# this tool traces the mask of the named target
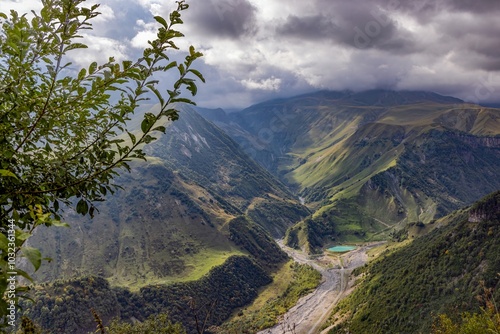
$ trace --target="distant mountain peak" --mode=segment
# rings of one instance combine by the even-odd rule
[[[445,96],[433,92],[423,91],[417,91],[403,90],[399,91],[382,89],[374,89],[355,93],[346,98],[352,101],[356,101],[364,104],[377,106],[382,105],[402,105],[415,103],[430,102],[446,104],[460,104],[465,102],[455,97]]]

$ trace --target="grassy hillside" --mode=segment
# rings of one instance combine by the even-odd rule
[[[197,189],[199,194],[203,194],[207,197],[206,204],[202,206],[199,199],[194,200],[184,188],[182,180],[162,164],[135,166],[132,174],[122,176],[119,182],[126,185],[124,190],[119,191],[98,206],[100,213],[93,219],[82,220],[76,215],[67,214],[66,220],[71,222],[71,228],[47,229],[39,232],[31,242],[42,248],[43,254],[55,260],[46,264],[37,273],[37,278],[49,281],[59,278],[69,278],[84,275],[100,275],[109,279],[113,285],[125,286],[136,290],[145,285],[199,279],[213,266],[222,264],[229,256],[247,253],[237,248],[220,230],[225,222],[224,217],[230,215],[224,213],[223,205],[201,188]]]
[[[296,97],[265,102],[226,116],[225,127],[221,112],[205,115],[211,117],[245,148],[247,152],[301,196],[314,213],[308,222],[302,222],[289,233],[294,241],[289,243],[315,250],[335,241],[350,241],[383,238],[410,223],[429,222],[500,188],[500,179],[495,177],[500,159],[500,110],[465,103],[458,99],[425,92],[399,92],[376,90],[359,93],[339,92],[319,92]]]
[[[269,285],[260,293],[258,298],[249,306],[240,310],[221,326],[209,329],[212,333],[221,334],[244,333],[257,333],[257,332],[273,326],[279,321],[279,317],[296,304],[300,297],[307,295],[320,284],[321,278],[321,274],[310,266],[290,261],[290,263],[282,267],[273,277],[273,283]]]
[[[500,258],[500,191],[488,196],[466,209],[458,211],[436,222],[437,227],[431,233],[416,239],[403,248],[384,255],[377,261],[356,273],[362,278],[355,291],[336,308],[334,316],[329,320],[333,323],[338,319],[345,320],[329,333],[368,333],[428,333],[437,314],[448,314],[453,318],[458,317],[462,311],[479,312],[483,305],[478,297],[484,295],[484,289],[494,289],[493,297],[496,303],[500,302]]]
[[[218,325],[229,316],[234,309],[246,305],[256,297],[258,288],[271,282],[271,278],[266,272],[247,257],[241,256],[232,256],[222,265],[212,269],[199,280],[167,285],[155,285],[143,287],[140,291],[134,292],[122,288],[112,287],[106,279],[93,276],[68,280],[62,280],[36,287],[34,292],[35,304],[29,308],[25,314],[51,333],[67,333],[84,334],[95,330],[96,325],[90,310],[94,309],[106,326],[114,317],[126,321],[143,321],[154,314],[167,313],[171,319],[184,325],[188,333],[196,333],[196,318],[202,323],[207,318],[207,326]]]
[[[40,232],[30,241],[41,248],[45,256],[55,259],[36,274],[39,279],[48,280],[86,275],[101,275],[109,279],[112,284],[136,289],[149,284],[167,283],[199,279],[214,266],[222,264],[229,256],[248,254],[246,250],[237,246],[230,238],[229,222],[239,216],[247,214],[253,221],[275,236],[283,236],[287,228],[309,214],[308,210],[294,199],[290,193],[266,171],[246,156],[229,137],[189,108],[181,107],[181,120],[167,124],[167,133],[145,149],[149,157],[148,162],[135,162],[131,173],[124,173],[116,182],[124,187],[98,205],[99,212],[94,219],[83,220],[68,211],[65,218],[73,226],[69,229],[49,229]],[[266,242],[274,243],[268,236]]]
[[[218,324],[231,314],[233,308],[242,306],[256,297],[255,288],[271,280],[245,270],[250,267],[271,272],[287,262],[287,257],[279,248],[270,235],[283,236],[287,228],[307,216],[309,212],[289,191],[268,172],[249,158],[235,142],[214,125],[206,121],[192,109],[180,105],[181,120],[166,124],[167,132],[143,150],[148,154],[148,162],[132,162],[132,173],[124,173],[116,180],[123,188],[97,205],[99,212],[94,219],[83,219],[68,209],[65,216],[72,228],[53,228],[38,231],[29,243],[41,249],[44,255],[54,260],[41,267],[35,276],[38,281],[70,280],[90,276],[105,278],[112,288],[121,288],[123,292],[123,303],[135,303],[137,293],[160,291],[158,295],[148,295],[146,304],[140,306],[134,305],[128,312],[122,307],[105,308],[105,320],[119,315],[123,320],[130,321],[168,310],[192,332],[192,323],[185,319],[187,312],[172,311],[173,306],[164,300],[161,294],[170,289],[180,289],[175,298],[200,298],[200,306],[209,302],[204,296],[228,295],[236,301],[217,305],[217,318],[211,319],[211,324]],[[211,292],[196,289],[219,270],[223,271],[216,284],[211,284]],[[76,328],[90,329],[80,315],[68,316]],[[35,317],[41,321],[45,317],[37,308],[50,303],[50,299],[34,306]],[[59,290],[48,293],[55,296],[64,293]],[[260,279],[258,284],[249,283],[252,279]],[[235,289],[234,295],[226,292],[231,288]],[[59,322],[54,321],[43,324],[54,323],[53,331]],[[251,275],[244,280],[240,275]],[[233,281],[236,274],[239,281]]]

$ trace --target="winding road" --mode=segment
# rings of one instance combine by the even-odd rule
[[[359,247],[355,250],[338,256],[324,255],[312,258],[303,252],[286,247],[281,240],[278,243],[282,249],[290,255],[296,262],[310,265],[319,271],[323,276],[321,284],[310,294],[301,298],[296,305],[289,310],[283,317],[279,323],[273,327],[260,332],[258,334],[284,334],[288,333],[297,334],[317,334],[322,324],[326,321],[332,310],[341,299],[347,295],[348,289],[351,283],[349,279],[351,273],[354,269],[363,265],[369,260],[366,251],[371,248],[381,245],[383,242],[368,244]]]

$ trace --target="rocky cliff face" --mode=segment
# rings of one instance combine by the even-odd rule
[[[467,144],[474,148],[480,147],[481,146],[491,148],[495,148],[500,149],[500,136],[477,136],[461,133],[454,133],[451,135],[458,140],[462,141]]]
[[[477,223],[483,221],[489,220],[493,220],[500,221],[500,190],[488,196],[480,202],[472,206],[469,212],[469,216],[468,221]]]

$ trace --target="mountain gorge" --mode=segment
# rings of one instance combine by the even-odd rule
[[[342,92],[319,92],[287,99],[274,100],[250,107],[240,112],[223,116],[220,112],[201,112],[226,131],[257,161],[303,198],[314,214],[288,232],[288,244],[307,248],[314,251],[333,241],[355,241],[384,238],[392,231],[412,222],[429,222],[500,188],[500,181],[497,177],[500,154],[500,116],[498,110],[465,103],[459,99],[426,92],[399,92],[376,90],[358,93]]]
[[[132,162],[132,172],[122,174],[116,181],[123,187],[96,205],[99,212],[93,219],[82,219],[70,209],[66,209],[65,220],[71,223],[71,228],[41,229],[29,241],[54,261],[44,265],[36,274],[37,281],[57,282],[43,289],[37,298],[45,301],[27,312],[32,318],[54,333],[64,333],[70,327],[73,332],[85,333],[93,328],[93,321],[89,321],[87,306],[94,307],[106,321],[117,316],[125,321],[144,320],[149,315],[168,311],[174,320],[180,321],[190,330],[194,330],[193,316],[186,299],[189,295],[201,305],[217,300],[219,307],[211,315],[210,324],[218,324],[230,315],[231,310],[244,305],[256,297],[258,288],[271,280],[269,274],[283,265],[288,259],[271,237],[284,236],[286,229],[311,214],[282,184],[239,149],[237,144],[216,127],[202,118],[191,108],[181,106],[181,120],[166,124],[167,133],[145,148],[148,158],[147,162]],[[84,286],[88,276],[94,277],[96,292],[121,302],[112,306],[92,300],[80,286]],[[153,298],[149,291],[156,289],[170,297],[166,299]],[[57,298],[67,299],[65,306],[56,303]],[[58,305],[53,309],[43,309],[46,305]],[[225,289],[233,289],[234,293],[221,292]]]
[[[220,264],[231,255],[241,255],[248,251],[239,249],[229,238],[231,221],[241,216],[256,218],[254,230],[265,229],[275,235],[283,235],[288,227],[310,214],[287,190],[268,173],[248,158],[232,140],[189,108],[183,108],[182,119],[169,125],[167,133],[147,148],[148,162],[134,163],[131,174],[123,173],[117,183],[123,185],[123,190],[118,191],[97,207],[100,212],[94,219],[81,220],[68,229],[51,230],[48,235],[42,232],[32,241],[39,245],[46,255],[60,260],[46,266],[37,276],[49,279],[89,274],[101,274],[122,285],[139,287],[145,284],[171,280],[201,277],[213,265]],[[73,222],[79,221],[77,215],[69,212],[66,219]]]
[[[405,238],[413,239],[429,229],[438,231],[413,241],[415,256],[436,238],[456,235],[453,225],[477,231],[471,224],[490,219],[489,210],[472,209],[446,216],[452,212],[500,188],[500,111],[428,92],[398,92],[379,90],[358,93],[325,91],[260,103],[238,112],[228,113],[221,109],[192,108],[179,104],[180,120],[166,123],[166,133],[144,148],[148,162],[133,161],[131,173],[122,173],[116,181],[123,187],[96,205],[99,212],[93,219],[83,219],[68,208],[64,216],[72,228],[40,229],[29,242],[54,261],[43,265],[36,275],[37,280],[50,283],[36,289],[35,294],[41,301],[28,310],[28,315],[55,333],[63,333],[69,322],[74,333],[84,333],[96,327],[86,314],[89,308],[95,309],[107,323],[115,317],[127,322],[142,321],[151,315],[168,312],[173,320],[181,322],[189,332],[196,332],[195,316],[207,317],[209,325],[219,326],[237,310],[254,300],[263,286],[270,283],[274,273],[284,268],[289,258],[272,239],[284,238],[287,245],[315,253],[334,243],[382,240],[406,233]],[[341,310],[353,320],[364,324],[372,309],[358,315],[348,307],[362,307],[360,294]],[[359,293],[374,291],[372,277],[380,277],[376,263]],[[86,286],[91,286],[99,298],[89,295]],[[466,244],[475,249],[478,240],[467,240]],[[448,296],[451,290],[448,286],[438,293]],[[445,271],[451,262],[435,265]],[[409,256],[404,250],[399,254],[401,261]],[[398,281],[406,279],[395,272]],[[406,301],[421,303],[407,296]],[[369,307],[384,307],[374,302]],[[132,127],[141,123],[132,119]],[[358,333],[367,328],[360,324]],[[464,260],[457,256],[453,263]],[[113,302],[101,302],[102,297]],[[210,309],[215,300],[218,306]]]

